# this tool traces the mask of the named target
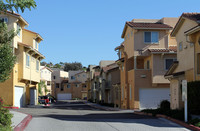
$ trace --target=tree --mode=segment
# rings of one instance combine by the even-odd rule
[[[43,95],[42,89],[44,88],[45,90],[45,95],[46,93],[46,86],[45,81],[40,81],[40,83],[38,83],[38,91],[40,95]]]
[[[65,63],[64,70],[64,71],[68,71],[73,70],[71,71],[81,70],[82,68],[82,64],[79,62],[74,62],[72,63]]]
[[[31,6],[32,8],[36,8],[36,2],[33,0],[0,0],[0,11],[4,11],[4,12],[8,10],[13,11],[15,9],[18,13],[20,9],[23,13],[25,9],[27,9],[31,10]]]
[[[13,39],[16,35],[17,33],[13,30],[8,31],[8,29],[6,23],[5,24],[3,20],[0,20],[0,82],[3,82],[9,78],[15,63],[16,58],[13,53],[13,48],[11,44]],[[7,10],[9,10],[13,12],[14,8],[18,13],[20,9],[23,13],[26,8],[30,10],[31,10],[31,7],[35,8],[36,6],[36,2],[33,0],[0,0],[0,13],[2,12],[7,13]]]
[[[7,26],[4,22],[0,22],[0,82],[3,82],[8,79],[12,70],[12,69],[14,66],[16,58],[13,54],[13,49],[10,43],[12,42],[14,36],[16,35],[14,31],[13,30],[9,31],[7,30]]]

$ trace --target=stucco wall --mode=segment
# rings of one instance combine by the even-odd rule
[[[185,20],[182,26],[178,32],[177,31],[176,38],[178,47],[177,50],[177,58],[179,62],[179,64],[176,70],[176,72],[184,71],[192,69],[194,66],[194,46],[190,46],[190,43],[186,42],[186,38],[184,32],[188,30],[197,25],[195,22],[187,19],[188,20]],[[179,43],[181,42],[183,43],[183,47],[182,51],[179,51]]]

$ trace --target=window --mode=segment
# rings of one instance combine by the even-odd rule
[[[148,59],[147,61],[146,65],[147,63],[146,68],[149,69],[150,69],[150,61]]]
[[[47,85],[50,86],[51,85],[51,81],[47,81]]]
[[[39,71],[39,62],[40,61],[36,60],[36,70]]]
[[[35,49],[38,49],[38,43],[35,39]]]
[[[197,74],[200,74],[200,53],[198,53],[197,56]]]
[[[56,88],[59,88],[59,83],[56,83]]]
[[[54,79],[56,79],[56,76],[53,76]]]
[[[20,29],[21,31],[20,25],[21,24],[17,23],[17,31],[18,31],[17,35],[20,36]]]
[[[76,84],[76,87],[79,87],[79,84]]]
[[[158,43],[159,35],[159,33],[157,32],[144,32],[144,42],[147,43]]]
[[[71,79],[74,80],[75,80],[75,76],[71,76]]]
[[[70,88],[70,84],[69,85],[68,83],[67,88]]]
[[[26,66],[29,67],[30,65],[30,57],[27,53],[26,55]]]
[[[129,86],[129,91],[130,95],[129,98],[131,101],[132,97],[132,89],[130,84]]]
[[[8,18],[6,17],[0,19],[2,20],[2,21],[6,23],[8,23]]]
[[[175,60],[176,59],[165,59],[165,70],[168,70]]]
[[[122,101],[124,98],[124,88],[122,86]]]
[[[183,42],[180,42],[179,45],[179,51],[182,51],[183,49]]]

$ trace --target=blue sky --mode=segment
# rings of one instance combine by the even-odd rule
[[[50,0],[36,0],[37,8],[30,11],[26,9],[25,13],[21,14],[24,18],[28,21],[29,25],[28,29],[38,33],[44,38],[44,41],[40,43],[40,52],[47,57],[44,61],[49,62],[57,63],[61,62],[81,62],[84,66],[88,66],[90,64],[98,64],[100,60],[117,60],[117,54],[113,49],[122,42],[121,35],[126,21],[130,21],[134,18],[155,19],[159,19],[163,17],[178,17],[184,12],[200,12],[200,1],[198,0],[182,1],[184,0],[167,0],[169,1],[161,0],[72,0],[60,0],[56,1]]]

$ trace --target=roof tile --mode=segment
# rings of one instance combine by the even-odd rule
[[[168,28],[166,29],[171,29],[172,27],[168,25],[160,23],[141,23],[131,22],[127,22],[125,23],[133,28],[141,28],[148,29],[149,27],[149,29],[153,28],[157,28],[160,29],[160,28],[164,29]]]

